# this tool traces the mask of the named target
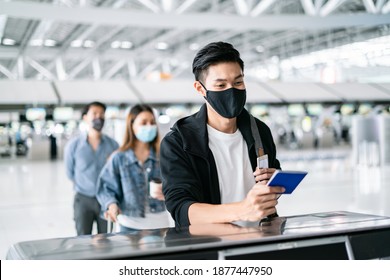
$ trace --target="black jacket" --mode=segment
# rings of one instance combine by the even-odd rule
[[[166,206],[178,226],[189,226],[188,209],[190,205],[197,202],[201,203],[216,204],[221,204],[217,169],[213,155],[208,145],[207,120],[207,109],[204,104],[199,111],[193,115],[178,120],[171,130],[162,140],[160,152],[161,169]],[[254,172],[256,166],[255,140],[252,136],[250,122],[250,114],[244,109],[241,114],[237,117],[237,124],[248,146],[248,152],[252,167]],[[263,144],[265,154],[268,154],[270,168],[280,169],[280,164],[276,157],[276,150],[270,130],[266,124],[256,118],[256,121]]]

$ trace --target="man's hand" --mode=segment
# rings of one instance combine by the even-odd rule
[[[241,203],[240,220],[249,221],[257,221],[270,215],[276,213],[276,208],[275,208],[278,203],[277,198],[286,190],[282,187],[269,187],[262,183],[256,183],[248,193],[245,199]]]
[[[260,168],[262,169],[256,168],[255,172],[253,173],[255,177],[255,181],[258,183],[260,182],[265,185],[267,184],[269,180],[272,177],[273,173],[277,170],[274,168]]]

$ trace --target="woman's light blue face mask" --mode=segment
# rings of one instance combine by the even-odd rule
[[[138,130],[135,134],[136,138],[140,141],[147,143],[151,142],[156,138],[157,134],[157,126],[155,125],[142,125],[144,126],[139,126]]]

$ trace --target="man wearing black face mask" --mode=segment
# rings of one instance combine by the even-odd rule
[[[101,208],[96,198],[97,186],[97,181],[99,174],[106,162],[108,158],[119,146],[115,140],[108,136],[102,133],[104,122],[104,117],[106,106],[99,102],[92,102],[83,108],[82,117],[87,126],[87,133],[84,133],[70,140],[65,147],[64,156],[67,175],[74,185],[75,194],[74,203],[74,218],[76,226],[77,235],[91,234],[94,221],[97,223],[97,229],[98,233],[105,233],[107,230],[107,222],[101,218],[100,213]]]
[[[280,169],[280,164],[276,157],[276,150],[271,133],[266,124],[254,118],[244,109],[246,98],[246,90],[244,80],[244,64],[240,57],[239,53],[231,44],[222,42],[209,43],[196,54],[193,63],[193,72],[195,76],[194,88],[207,101],[195,115],[180,119],[162,141],[161,148],[161,170],[163,181],[163,192],[165,197],[166,205],[177,225],[183,225],[207,223],[223,223],[237,221],[257,221],[276,214],[276,205],[279,194],[284,192],[283,187],[268,187],[266,184],[276,169]],[[256,169],[256,132],[259,136],[263,152],[268,155],[268,168]]]

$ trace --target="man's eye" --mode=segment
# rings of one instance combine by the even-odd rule
[[[238,81],[234,83],[237,85],[240,85],[244,82],[242,81]]]

